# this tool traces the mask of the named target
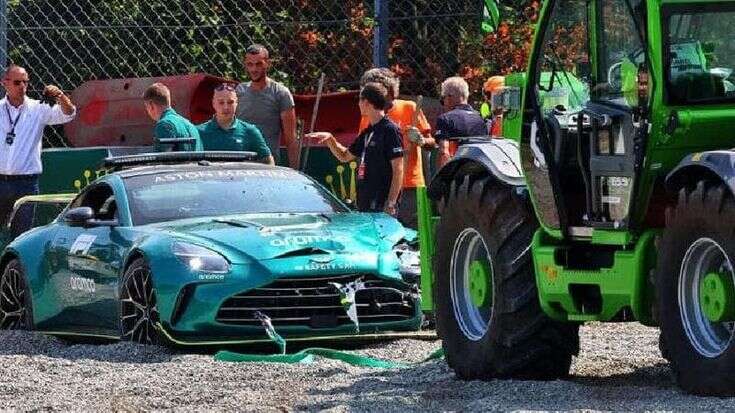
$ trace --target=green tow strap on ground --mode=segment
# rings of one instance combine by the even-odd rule
[[[330,349],[322,348],[308,348],[293,354],[281,354],[267,355],[245,354],[227,351],[220,351],[215,354],[214,358],[219,361],[236,362],[264,362],[294,364],[299,363],[310,363],[314,361],[314,356],[341,361],[354,366],[386,369],[397,368],[404,368],[441,358],[444,354],[441,348],[431,353],[428,357],[421,361],[416,363],[407,363],[384,360],[358,354]]]

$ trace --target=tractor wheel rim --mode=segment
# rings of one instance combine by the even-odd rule
[[[722,247],[715,241],[709,238],[700,238],[690,245],[683,258],[678,283],[678,297],[681,320],[685,332],[691,344],[700,355],[709,358],[715,358],[722,354],[730,345],[735,335],[734,322],[711,322],[703,309],[703,304],[700,300],[700,289],[702,285],[702,281],[709,273],[729,274],[731,282],[735,282],[732,263]]]
[[[121,322],[122,338],[131,341],[143,344],[156,344],[157,333],[156,328],[159,317],[156,300],[156,295],[152,283],[150,270],[143,268],[137,268],[127,279],[122,289],[121,306]]]
[[[473,228],[467,228],[460,233],[454,245],[450,266],[450,293],[455,319],[461,331],[466,338],[472,341],[479,341],[487,332],[491,323],[493,290],[492,279],[492,263],[488,248],[481,234]],[[477,265],[482,265],[486,270],[484,276],[478,276]],[[472,285],[480,281],[484,278],[489,285],[483,286]],[[479,290],[484,290],[483,300],[477,300]],[[483,304],[478,307],[479,301]]]
[[[25,298],[26,293],[23,282],[21,273],[15,268],[8,268],[2,275],[0,279],[0,312],[2,316],[0,320],[0,329],[21,329],[25,328],[25,315],[26,311]]]

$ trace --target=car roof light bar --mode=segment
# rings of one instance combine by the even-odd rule
[[[173,152],[147,153],[112,157],[108,157],[103,160],[102,165],[104,168],[117,170],[139,166],[165,164],[180,164],[203,161],[214,162],[244,162],[257,160],[257,155],[255,152],[243,151],[209,151],[207,152]]]

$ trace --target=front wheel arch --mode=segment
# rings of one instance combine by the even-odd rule
[[[691,192],[695,189],[699,182],[705,182],[709,185],[722,185],[729,191],[731,195],[735,196],[735,168],[733,168],[731,162],[735,162],[735,151],[730,155],[728,150],[715,153],[709,153],[693,154],[688,156],[677,165],[665,178],[665,186],[668,192],[672,194],[678,194],[682,189],[686,189]],[[725,158],[729,162],[722,162]]]

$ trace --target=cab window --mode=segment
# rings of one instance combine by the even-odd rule
[[[664,12],[665,32],[666,93],[668,103],[674,105],[735,102],[735,24],[735,5],[718,4],[702,5],[698,3],[697,6],[671,6]]]

